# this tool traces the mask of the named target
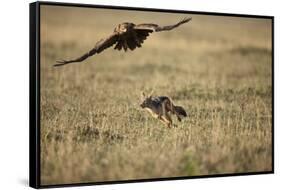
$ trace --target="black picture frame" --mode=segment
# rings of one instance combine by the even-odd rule
[[[92,185],[113,184],[143,182],[147,182],[169,180],[180,180],[185,179],[206,178],[251,175],[266,174],[274,174],[274,16],[239,14],[195,11],[179,10],[158,9],[152,8],[130,7],[111,6],[71,3],[49,2],[39,2],[29,3],[29,11],[30,19],[29,17],[30,51],[30,62],[29,69],[30,67],[29,83],[30,87],[29,92],[29,143],[29,185],[34,188],[42,188],[63,187]],[[252,18],[261,18],[270,19],[272,23],[271,25],[272,37],[272,110],[272,137],[271,135],[272,143],[272,171],[256,172],[236,173],[209,175],[179,177],[144,179],[133,180],[115,181],[94,182],[86,183],[61,184],[53,185],[41,185],[40,182],[40,6],[43,5],[65,6],[70,7],[79,7],[96,8],[141,11],[163,12],[176,13],[185,13],[205,15],[226,16]]]

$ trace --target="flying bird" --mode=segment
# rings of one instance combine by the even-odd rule
[[[134,23],[130,23],[126,22],[118,25],[114,30],[112,34],[106,38],[102,39],[95,44],[95,47],[88,52],[81,56],[77,58],[69,60],[59,60],[55,62],[59,63],[54,65],[55,66],[60,66],[76,62],[81,62],[88,58],[89,57],[100,53],[104,50],[114,45],[114,49],[119,50],[125,49],[124,50],[126,53],[127,49],[133,50],[137,48],[141,47],[141,45],[144,41],[149,35],[150,33],[155,32],[168,31],[173,29],[185,23],[189,22],[192,18],[184,18],[184,19],[177,23],[173,25],[164,26],[160,26],[156,24],[148,23],[135,25]]]

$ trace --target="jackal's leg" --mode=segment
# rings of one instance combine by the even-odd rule
[[[162,117],[159,118],[162,123],[168,126],[169,126],[169,122],[166,121],[168,120],[166,120]]]
[[[166,106],[170,103],[169,102],[168,100],[166,101],[164,101],[161,105],[162,111],[163,112],[159,114],[158,117],[161,121],[169,127],[173,126],[172,125],[172,120],[169,114],[168,115],[169,107]]]
[[[169,98],[165,100],[165,104],[167,108],[166,109],[166,110],[172,112],[170,113],[175,114],[175,111],[174,106],[170,98]]]
[[[166,112],[165,115],[162,116],[163,121],[164,120],[168,127],[171,127],[172,125],[172,120],[169,114]]]
[[[170,122],[167,118],[166,120],[166,114],[165,110],[161,110],[164,111],[158,115],[158,119],[163,123],[169,127],[170,126]]]
[[[166,101],[164,101],[161,105],[162,112],[158,115],[159,119],[164,115],[166,115],[167,110],[166,109]]]

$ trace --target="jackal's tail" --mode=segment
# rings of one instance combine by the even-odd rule
[[[183,107],[179,106],[174,106],[174,109],[177,114],[179,122],[180,120],[181,122],[181,118],[178,116],[187,117],[187,114]]]

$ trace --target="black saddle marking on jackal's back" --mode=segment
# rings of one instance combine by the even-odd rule
[[[158,106],[162,106],[162,104],[165,100],[169,100],[170,99],[166,96],[158,96],[156,97],[152,97],[151,100],[154,104]]]

